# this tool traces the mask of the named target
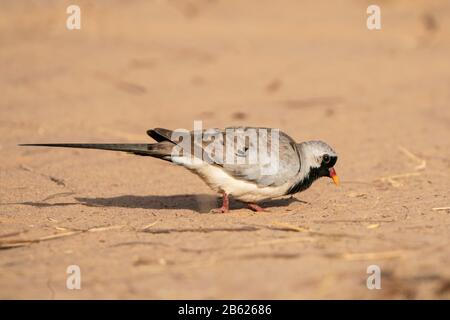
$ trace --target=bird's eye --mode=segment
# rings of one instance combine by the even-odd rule
[[[329,163],[330,161],[330,156],[327,154],[326,153],[323,157],[323,162],[325,163]]]

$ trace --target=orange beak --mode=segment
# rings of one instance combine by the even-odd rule
[[[339,186],[340,181],[338,176],[337,176],[336,172],[334,168],[330,168],[329,171],[330,176],[337,187],[338,186]]]

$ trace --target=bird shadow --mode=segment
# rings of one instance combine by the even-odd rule
[[[79,197],[75,197],[76,202],[65,202],[49,203],[44,201],[38,202],[22,202],[17,204],[28,205],[41,208],[61,206],[82,205],[90,207],[109,207],[130,208],[153,209],[185,209],[194,211],[200,213],[209,213],[211,209],[216,208],[221,204],[221,200],[218,196],[209,194],[180,194],[178,195],[151,195],[147,196],[125,195],[113,197],[95,198]],[[287,206],[294,202],[306,203],[293,197],[265,201],[261,203],[261,206],[268,209],[271,207],[280,207]],[[231,199],[230,205],[231,209],[237,209],[246,208],[245,204],[239,201]]]
[[[201,213],[205,213],[210,212],[211,209],[216,208],[221,204],[221,199],[215,195],[205,194],[199,194],[195,195],[187,194],[181,194],[177,195],[158,195],[140,196],[128,195],[106,198],[74,198],[81,203],[89,206],[112,207],[134,208],[149,209],[183,209],[192,210]],[[291,198],[279,199],[262,202],[261,205],[266,208],[274,207],[287,206],[293,202],[302,202],[294,197]],[[243,203],[232,199],[229,206],[233,209],[239,209],[247,207]]]
[[[94,198],[76,197],[75,199],[80,203],[88,206],[105,207],[135,208],[148,209],[186,209],[195,211],[200,213],[209,212],[209,210],[217,205],[218,200],[217,196],[205,194],[192,195],[186,194],[180,194],[178,195],[153,195],[143,196],[129,195],[115,196],[117,197]]]

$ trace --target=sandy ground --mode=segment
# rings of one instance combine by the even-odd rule
[[[76,299],[81,298],[197,298],[365,298],[450,298],[449,210],[432,210],[450,206],[450,3],[446,1],[377,1],[382,10],[382,31],[369,31],[366,27],[368,1],[359,1],[78,1],[82,11],[82,29],[69,32],[65,27],[67,1],[1,1],[0,12],[0,298]],[[229,214],[208,214],[216,204],[216,197],[201,180],[184,169],[156,159],[102,151],[18,147],[17,143],[62,142],[147,142],[146,130],[153,127],[192,128],[194,120],[203,120],[205,128],[246,125],[279,127],[297,140],[321,139],[331,144],[340,155],[336,169],[343,182],[338,189],[326,178],[292,199],[278,199],[264,204],[271,212],[253,213],[235,202]],[[366,289],[367,267],[376,264],[382,269],[381,290]],[[82,290],[66,289],[67,266],[78,265],[81,270]]]

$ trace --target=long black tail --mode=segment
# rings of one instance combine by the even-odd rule
[[[59,143],[55,144],[21,144],[18,146],[26,146],[49,147],[81,148],[92,149],[104,150],[119,151],[131,153],[136,155],[145,156],[150,156],[164,159],[165,160],[170,160],[166,157],[170,158],[170,154],[165,146],[160,143],[150,144],[95,144],[73,143]]]

